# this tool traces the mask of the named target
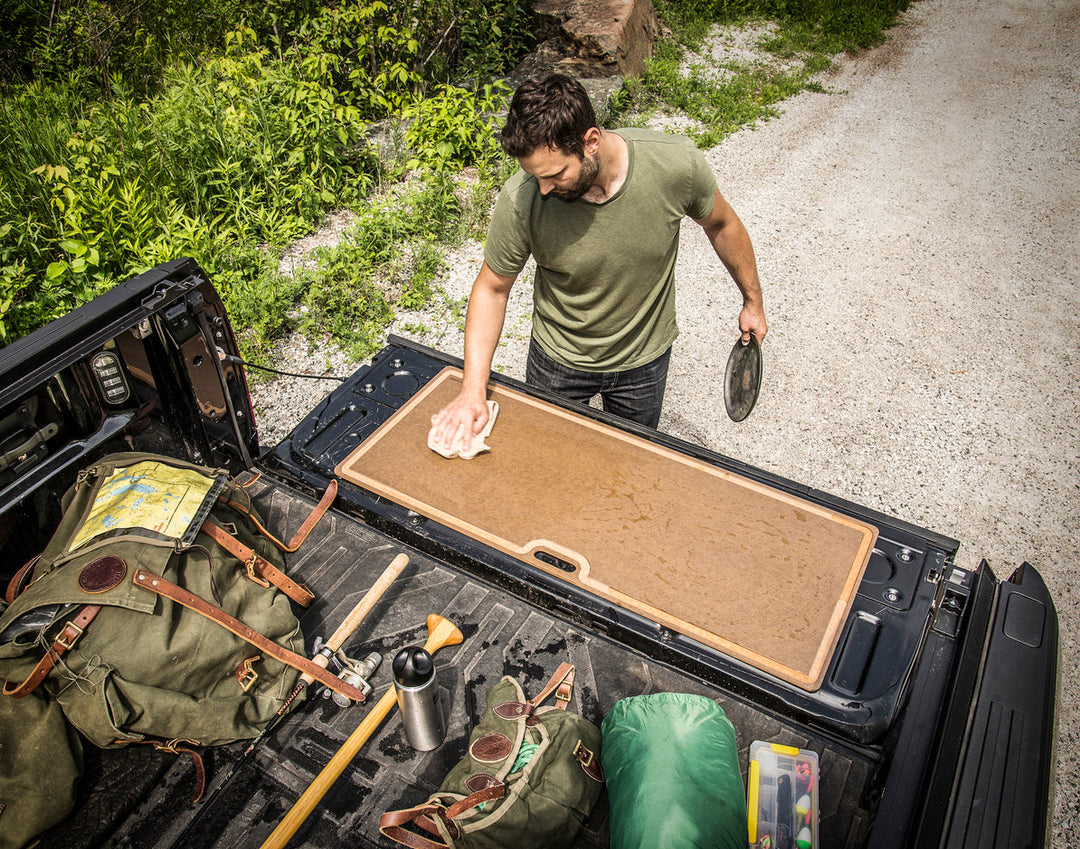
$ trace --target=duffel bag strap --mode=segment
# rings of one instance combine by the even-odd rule
[[[295,581],[249,547],[207,518],[203,523],[202,530],[216,542],[244,563],[249,578],[264,587],[273,584],[295,602],[306,608],[314,598],[314,593],[304,585]]]
[[[259,648],[266,654],[309,675],[315,680],[354,701],[361,702],[366,700],[365,694],[307,658],[288,650],[224,611],[185,589],[146,569],[138,568],[132,578],[135,584],[168,598],[179,604],[212,620],[247,642]]]
[[[556,707],[565,711],[572,697],[575,669],[572,664],[563,662],[541,691],[532,699],[525,702],[512,701],[503,703],[493,708],[494,713],[502,719],[513,721],[525,715],[527,725],[534,726],[540,722],[539,717],[534,716],[536,709],[554,692],[556,696]]]
[[[556,706],[560,709],[566,709],[572,697],[575,668],[572,664],[564,662],[559,667],[540,693],[528,702],[534,710],[548,698],[554,690],[556,698]]]
[[[502,798],[506,791],[505,784],[501,782],[476,792],[447,808],[439,804],[426,803],[407,809],[384,813],[380,819],[380,832],[385,836],[401,844],[417,849],[446,849],[447,844],[441,840],[437,842],[403,828],[405,824],[414,823],[437,837],[441,837],[432,819],[440,820],[453,839],[460,837],[460,827],[453,821],[459,816],[486,802]]]
[[[287,553],[293,553],[302,545],[311,531],[329,508],[335,499],[338,491],[337,479],[332,479],[320,500],[290,541],[285,543],[276,538],[262,523],[258,517],[251,513],[250,508],[231,500],[223,501],[226,505],[246,515],[256,526],[261,534],[265,537],[280,550]]]
[[[4,683],[3,694],[15,698],[21,698],[33,692],[60,660],[63,655],[72,648],[87,626],[101,609],[102,605],[85,605],[72,620],[67,621],[45,654],[21,685],[13,687],[8,683]]]

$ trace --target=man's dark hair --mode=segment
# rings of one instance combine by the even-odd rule
[[[538,149],[551,147],[569,155],[584,156],[584,136],[588,129],[597,125],[594,109],[584,87],[576,80],[563,74],[551,73],[541,78],[527,81],[516,90],[510,105],[507,119],[500,136],[501,146],[508,155],[519,158],[528,156]]]

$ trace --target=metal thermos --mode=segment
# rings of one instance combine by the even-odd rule
[[[419,647],[409,647],[398,652],[392,663],[396,692],[407,741],[411,747],[418,751],[429,751],[440,745],[445,737],[445,722],[432,657],[427,651]]]

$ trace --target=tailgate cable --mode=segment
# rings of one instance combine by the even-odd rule
[[[280,370],[266,366],[251,363],[238,356],[224,352],[219,346],[217,349],[219,358],[231,363],[240,365],[244,367],[256,369],[288,377],[324,380],[331,380],[340,382],[344,382],[347,378],[330,375],[321,375],[306,373],[298,373]]]

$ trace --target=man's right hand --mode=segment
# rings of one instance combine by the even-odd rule
[[[473,284],[469,300],[465,329],[463,383],[459,395],[433,417],[429,437],[446,450],[471,451],[474,437],[487,425],[489,416],[486,395],[492,360],[501,332],[506,310],[507,298],[516,278],[496,274],[484,261]]]
[[[458,396],[432,417],[432,426],[430,434],[436,443],[447,450],[467,451],[471,449],[474,437],[482,431],[489,418],[488,407],[483,393],[477,394],[463,390]]]

